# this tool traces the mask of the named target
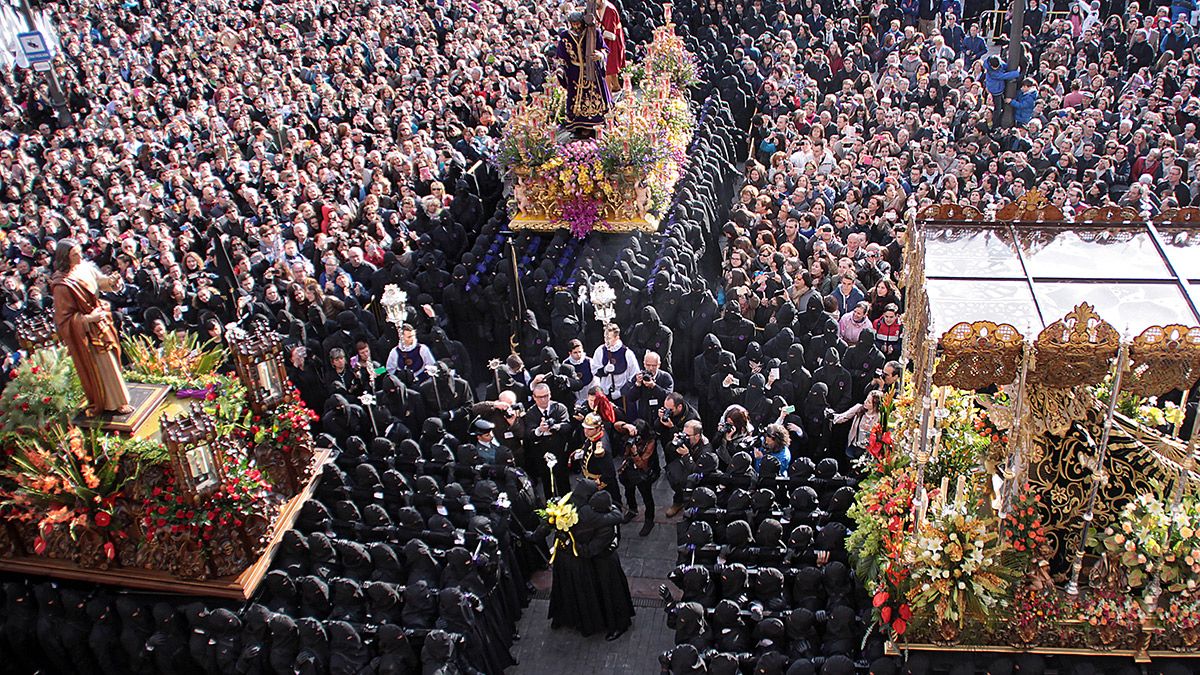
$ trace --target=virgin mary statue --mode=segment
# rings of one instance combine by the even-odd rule
[[[119,339],[108,303],[99,299],[99,292],[117,289],[123,282],[117,275],[104,276],[92,262],[83,260],[80,245],[74,239],[64,239],[58,242],[54,256],[51,282],[54,310],[54,319],[59,337],[66,346],[75,366],[88,402],[86,415],[95,416],[103,412],[126,414],[132,411],[129,393],[121,374]]]

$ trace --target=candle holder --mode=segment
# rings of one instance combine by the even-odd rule
[[[389,284],[385,286],[384,292],[380,300],[380,305],[384,311],[386,321],[394,325],[398,335],[407,318],[407,294],[395,284]]]
[[[600,280],[591,285],[590,300],[592,304],[595,317],[603,325],[609,325],[615,318],[616,293],[605,280]]]

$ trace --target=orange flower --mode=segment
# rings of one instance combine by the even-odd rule
[[[99,487],[99,481],[95,474],[95,473],[91,466],[87,464],[83,464],[81,467],[81,473],[88,488],[95,489]]]

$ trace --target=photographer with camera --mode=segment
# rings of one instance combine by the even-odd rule
[[[547,497],[551,496],[551,470],[553,474],[554,491],[559,497],[570,491],[570,485],[566,447],[570,431],[569,424],[570,413],[565,405],[551,399],[551,388],[542,382],[534,386],[532,394],[534,405],[526,411],[523,418],[524,446],[526,457],[525,468],[534,479],[543,483],[543,490]],[[547,454],[557,459],[552,469],[547,469]]]
[[[479,402],[470,407],[471,417],[485,420],[493,425],[493,433],[497,442],[511,451],[518,466],[525,467],[525,458],[522,446],[522,440],[525,434],[524,421],[525,410],[523,405],[518,402],[516,394],[509,389],[500,393],[496,400]]]
[[[624,518],[625,523],[631,522],[638,514],[637,493],[641,494],[645,507],[644,524],[639,532],[639,536],[647,536],[654,527],[655,504],[652,487],[662,473],[657,451],[657,436],[651,431],[649,423],[645,420],[638,420],[634,423],[618,422],[614,425],[617,432],[617,442],[623,441],[624,455],[618,470],[618,475],[623,486],[628,506]]]
[[[719,461],[719,467],[723,470],[728,467],[733,455],[740,451],[750,451],[756,441],[755,428],[745,408],[737,404],[732,404],[725,410],[716,429],[716,435],[714,439],[714,448]]]
[[[682,394],[672,392],[666,396],[662,406],[658,411],[658,415],[654,423],[654,429],[659,438],[659,445],[664,448],[669,446],[675,436],[682,431],[685,423],[690,420],[699,420],[699,416],[696,412],[685,400]],[[675,459],[668,454],[666,460],[668,466]]]
[[[777,460],[780,467],[778,476],[786,478],[791,461],[791,454],[789,446],[790,436],[786,428],[779,424],[771,424],[766,427],[762,437],[762,445],[754,450],[754,467],[756,471],[760,471],[763,457],[770,456]]]
[[[674,517],[682,510],[687,496],[687,478],[696,471],[696,459],[702,455],[713,453],[710,441],[703,433],[701,423],[693,417],[681,425],[682,431],[672,436],[664,452],[667,459],[667,466],[666,470],[668,481],[673,491],[672,505],[666,509],[665,514],[667,518]]]
[[[643,370],[639,372],[623,386],[621,394],[621,405],[625,420],[642,420],[653,422],[673,386],[673,380],[667,372],[660,369],[660,358],[658,354],[648,350],[643,359]]]

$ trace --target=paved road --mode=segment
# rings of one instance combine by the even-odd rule
[[[624,674],[653,675],[659,672],[658,655],[673,645],[673,632],[667,629],[657,590],[675,564],[676,526],[679,516],[667,522],[662,512],[671,504],[670,490],[664,477],[655,486],[654,493],[657,504],[656,527],[646,538],[637,535],[644,521],[641,516],[623,527],[620,554],[630,585],[637,614],[631,630],[614,642],[606,642],[601,634],[587,638],[567,629],[551,630],[547,617],[550,574],[546,571],[533,579],[538,592],[523,615],[519,628],[522,638],[514,647],[513,652],[519,664],[506,671],[506,675],[555,675]]]

